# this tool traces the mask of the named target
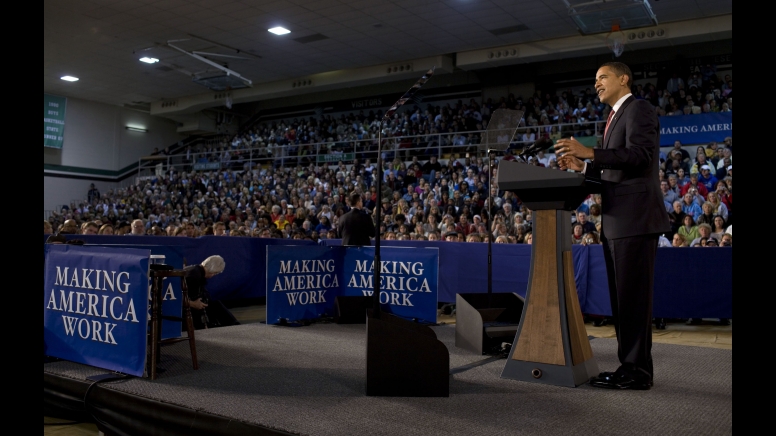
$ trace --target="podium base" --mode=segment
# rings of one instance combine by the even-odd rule
[[[374,318],[370,309],[367,315],[366,396],[440,397],[449,397],[449,353],[445,345],[437,339],[433,330],[426,326],[402,319],[388,313],[381,313],[379,318]]]
[[[506,366],[502,372],[501,377],[515,380],[548,384],[559,386],[576,387],[585,383],[593,377],[598,376],[599,372],[598,366],[595,359],[590,359],[574,366],[566,366],[516,360],[508,359]]]

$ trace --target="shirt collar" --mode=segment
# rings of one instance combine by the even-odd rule
[[[616,113],[619,109],[625,100],[633,94],[631,93],[629,93],[622,97],[613,105],[612,110],[613,111]]]

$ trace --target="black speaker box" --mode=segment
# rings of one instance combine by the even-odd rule
[[[372,296],[337,296],[335,299],[335,322],[338,324],[366,324],[366,310],[372,307],[373,301]]]

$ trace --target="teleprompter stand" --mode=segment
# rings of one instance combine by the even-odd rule
[[[502,340],[514,338],[524,303],[523,298],[514,293],[493,294],[492,265],[492,234],[488,239],[487,278],[487,294],[463,293],[456,293],[456,346],[480,354],[487,354],[493,352],[500,352]],[[486,154],[488,165],[487,192],[491,192],[492,176],[494,168],[494,152],[503,152],[509,148],[524,114],[522,110],[497,109],[492,114],[478,149]],[[488,214],[488,227],[493,224],[492,208],[488,197],[487,205],[482,212]]]
[[[480,293],[456,293],[456,327],[455,346],[479,354],[488,354],[500,351],[502,342],[511,342],[517,331],[524,305],[524,299],[516,293],[495,293],[491,295]]]
[[[498,170],[498,189],[514,192],[533,213],[533,240],[531,262],[525,306],[507,362],[501,376],[505,378],[563,386],[575,387],[598,375],[598,368],[585,329],[576,289],[571,244],[571,221],[568,211],[575,210],[588,194],[596,191],[597,187],[586,182],[582,174],[556,170],[517,162],[501,161]]]

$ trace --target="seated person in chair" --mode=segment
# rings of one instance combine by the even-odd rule
[[[219,300],[212,300],[205,286],[208,279],[224,271],[225,263],[221,256],[215,255],[207,258],[201,264],[184,267],[186,284],[188,289],[189,302],[195,329],[211,328],[225,326],[238,325],[239,323],[229,310]]]

